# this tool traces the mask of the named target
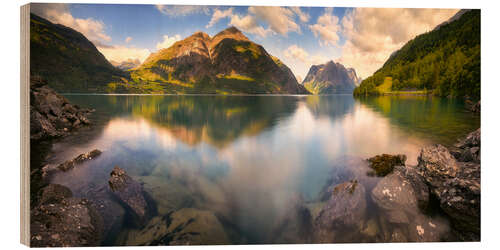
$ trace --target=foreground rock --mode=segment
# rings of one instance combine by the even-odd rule
[[[311,213],[300,196],[295,196],[290,203],[291,205],[285,212],[283,217],[278,219],[276,224],[273,227],[272,233],[270,235],[271,239],[269,241],[273,243],[280,244],[304,244],[311,243],[313,230],[312,227],[312,217]]]
[[[76,105],[70,104],[66,98],[58,94],[53,90],[47,86],[47,82],[37,77],[32,76],[30,83],[30,139],[35,141],[48,139],[66,135],[73,130],[86,125],[91,124],[87,117],[91,110],[81,108]]]
[[[61,164],[57,165],[52,164],[48,164],[43,167],[42,168],[41,173],[43,178],[47,178],[57,171],[64,171],[64,172],[74,168],[76,166],[85,162],[93,159],[99,156],[102,152],[97,149],[95,149],[91,151],[90,152],[78,155],[78,156],[71,160],[69,160]]]
[[[132,230],[128,233],[125,245],[211,245],[230,244],[227,236],[221,224],[217,218],[212,212],[191,208],[184,208],[178,211],[170,213],[164,216],[154,217],[142,230]]]
[[[421,210],[427,207],[429,200],[429,195],[428,188],[423,179],[417,172],[414,167],[397,166],[393,172],[382,179],[371,192],[371,198],[380,211],[382,215],[379,219],[384,226],[384,234],[380,240],[386,242],[406,242],[410,241],[417,242],[431,242],[440,241],[448,236],[449,229],[448,225],[444,219],[437,217],[432,218],[423,214]]]
[[[480,128],[475,131],[470,133],[467,137],[455,145],[456,149],[455,149],[450,152],[458,161],[480,163],[480,146],[481,142],[480,137],[481,133]]]
[[[148,206],[145,198],[143,189],[141,185],[130,177],[125,171],[117,166],[116,165],[110,174],[110,177],[108,182],[112,192],[123,205],[130,214],[132,218],[134,223],[139,226],[144,224],[147,218]]]
[[[465,105],[466,109],[472,112],[479,113],[481,109],[481,107],[480,100],[476,102],[474,102],[468,99],[465,100]]]
[[[437,198],[440,202],[440,206],[446,214],[450,216],[453,227],[458,233],[461,240],[479,240],[480,236],[480,164],[476,163],[475,159],[469,162],[457,162],[448,149],[440,145],[427,146],[422,150],[418,159],[418,167],[420,172],[426,181],[431,191]],[[471,148],[477,146],[479,152],[480,138],[480,129],[468,135],[466,139],[460,143],[459,148]]]
[[[335,186],[331,190],[331,194],[330,198],[320,212],[314,222],[314,229],[316,236],[316,242],[327,243],[345,241],[349,241],[349,239],[345,237],[346,232],[353,231],[357,231],[361,228],[365,217],[366,207],[365,188],[355,180],[353,180]]]
[[[84,199],[77,198],[73,198],[70,190],[63,186],[56,184],[51,184],[41,190],[40,203],[32,210],[30,216],[31,220],[30,224],[31,242],[31,247],[54,247],[95,246],[100,244],[101,238],[101,234],[102,220],[91,203]]]
[[[194,194],[191,192],[177,180],[173,179],[168,179],[163,177],[153,176],[141,176],[136,178],[138,182],[142,185],[145,192],[149,194],[154,201],[155,201],[156,209],[159,215],[164,215],[169,213],[180,209],[186,207],[192,207],[195,202]]]
[[[371,197],[374,202],[381,210],[390,223],[404,224],[408,224],[414,215],[418,213],[418,202],[416,193],[413,187],[401,171],[403,167],[397,167],[399,168],[381,180],[371,192]],[[427,195],[421,198],[423,205],[428,201],[428,192]]]
[[[384,154],[380,155],[377,155],[366,160],[370,163],[370,167],[374,170],[376,175],[379,176],[385,176],[393,171],[394,167],[397,166],[404,166],[407,158],[406,155],[394,155]]]
[[[114,198],[112,193],[111,193],[107,184],[103,183],[102,185],[94,186],[89,188],[83,196],[87,198],[92,203],[102,219],[102,245],[113,245],[120,230],[125,222],[125,210]]]

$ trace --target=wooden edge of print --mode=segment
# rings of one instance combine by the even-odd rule
[[[30,27],[30,4],[26,4],[21,7],[20,19],[21,18],[21,28],[20,32],[21,40],[21,49],[20,54],[21,58],[20,73],[20,88],[21,92],[20,97],[21,102],[20,105],[21,121],[20,125],[21,129],[20,141],[21,147],[21,153],[20,157],[21,161],[21,180],[20,199],[21,203],[20,210],[21,223],[20,232],[20,240],[22,244],[30,246],[30,198],[29,194],[30,190],[30,144],[29,111],[29,89],[30,67],[29,57],[30,55],[29,37]]]

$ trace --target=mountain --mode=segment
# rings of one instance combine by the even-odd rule
[[[463,97],[467,96],[474,99],[480,99],[480,10],[470,10],[466,11],[460,11],[453,17],[429,32],[419,35],[392,54],[382,67],[371,76],[365,79],[354,91],[354,95],[369,95],[406,93],[410,92],[424,94],[431,93],[438,96]]]
[[[59,92],[104,92],[108,83],[114,81],[119,81],[122,77],[126,76],[125,73],[111,65],[106,59],[86,37],[80,33],[70,28],[58,24],[54,24],[34,14],[31,14],[30,21],[30,74],[45,79],[50,87]]]
[[[307,94],[307,90],[299,84],[289,68],[277,58],[271,55],[261,46],[251,41],[235,27],[231,27],[212,37],[202,32],[198,32],[164,49],[150,55],[141,66],[131,71],[131,82],[122,83],[123,87],[136,88],[135,91],[140,91],[166,93],[252,94]]]
[[[118,62],[111,60],[110,61],[111,64],[117,68],[118,68],[125,71],[126,70],[132,69],[137,67],[141,64],[139,60],[137,59],[134,60],[129,58],[128,60],[122,62]]]
[[[354,68],[347,68],[348,74],[351,79],[353,79],[355,85],[358,87],[362,80],[362,78],[358,77]]]
[[[341,64],[331,61],[320,65],[312,65],[307,75],[302,84],[312,93],[318,94],[352,93],[359,80],[354,69],[352,68],[347,69]]]

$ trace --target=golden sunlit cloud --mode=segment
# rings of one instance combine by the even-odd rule
[[[346,41],[342,48],[342,55],[339,61],[347,66],[355,68],[359,75],[364,78],[368,77],[375,71],[380,68],[393,52],[399,49],[407,42],[422,33],[432,30],[439,24],[445,21],[455,14],[459,10],[453,9],[406,9],[384,8],[358,8],[346,13],[341,22],[342,26],[342,33],[345,37]]]

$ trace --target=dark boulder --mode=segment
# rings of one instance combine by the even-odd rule
[[[101,243],[102,219],[96,211],[93,205],[85,199],[76,198],[70,197],[69,190],[62,186],[52,184],[41,190],[41,203],[31,210],[30,219],[31,247],[57,247],[96,246]]]
[[[316,241],[324,243],[342,241],[342,239],[337,236],[337,233],[347,230],[353,230],[357,231],[361,228],[365,218],[366,206],[365,189],[363,185],[354,180],[353,180],[335,186],[332,190],[330,198],[320,212],[314,222],[314,229],[316,238]]]
[[[67,198],[72,197],[72,193],[70,189],[65,186],[57,184],[50,184],[40,190],[40,194],[39,203],[42,204],[60,203],[63,200]]]
[[[30,80],[30,139],[34,141],[49,139],[66,135],[73,130],[90,123],[87,117],[91,110],[83,109],[71,104],[66,98],[58,94],[48,86],[46,82],[40,78],[32,76]]]
[[[114,244],[115,240],[125,221],[125,209],[115,200],[106,183],[104,183],[101,185],[89,187],[83,195],[85,197],[94,205],[95,209],[98,213],[102,219],[102,233],[103,239],[102,244],[107,245]]]
[[[427,183],[432,193],[437,197],[444,212],[451,218],[452,226],[459,232],[463,232],[463,235],[473,235],[473,237],[466,236],[464,240],[478,240],[480,232],[480,165],[473,162],[457,162],[447,149],[440,145],[427,146],[422,150],[418,160],[418,165],[419,171]],[[473,143],[475,135],[471,134],[466,139]]]
[[[140,226],[144,224],[148,216],[148,205],[146,201],[145,194],[142,186],[138,182],[134,180],[122,169],[117,166],[116,165],[110,174],[110,177],[108,182],[112,192],[122,204],[126,209],[132,217],[133,221],[136,225]]]
[[[377,155],[371,158],[370,158],[366,160],[370,163],[370,167],[376,172],[374,174],[378,176],[385,176],[393,171],[394,167],[397,166],[404,166],[407,158],[406,155],[395,155],[384,154],[380,155]]]
[[[480,134],[480,128],[475,131],[468,134],[466,138],[458,142],[455,146],[456,148],[452,150],[452,153],[458,161],[467,162],[471,162],[480,163],[480,147],[481,141]]]

